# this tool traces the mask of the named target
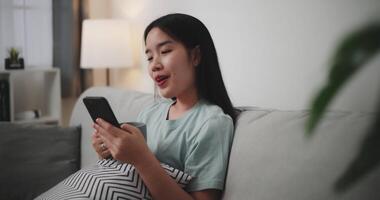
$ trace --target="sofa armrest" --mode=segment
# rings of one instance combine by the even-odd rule
[[[64,128],[55,126],[47,125],[17,124],[1,122],[0,125],[0,158],[1,162],[0,169],[0,197],[3,199],[31,199],[48,189],[79,169],[80,157],[80,128],[76,127]]]

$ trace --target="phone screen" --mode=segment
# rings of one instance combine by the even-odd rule
[[[101,118],[106,121],[110,123],[116,127],[119,127],[119,124],[108,102],[106,98],[97,96],[93,96],[95,97],[87,97],[83,98],[83,101],[93,121],[95,122],[97,118]]]

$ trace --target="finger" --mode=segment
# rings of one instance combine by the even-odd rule
[[[102,154],[103,150],[98,144],[96,147],[96,151],[100,156]]]
[[[99,133],[97,130],[94,130],[93,135],[95,138],[100,138]]]
[[[103,157],[103,155],[108,154],[110,154],[110,151],[107,146],[103,143],[102,143],[98,145],[97,148],[97,153]]]
[[[119,128],[116,127],[104,120],[100,118],[97,118],[96,120],[96,124],[102,128],[115,136],[117,136],[117,135],[113,133],[118,132]],[[97,130],[99,131],[98,128]]]
[[[110,149],[105,148],[107,149],[101,149],[103,148],[99,147],[97,153],[99,156],[99,157],[104,158],[108,158],[111,154],[109,150]]]
[[[93,124],[93,128],[97,130],[97,133],[99,137],[99,139],[108,138],[109,141],[111,138],[111,141],[113,137],[114,139],[114,135],[113,135],[110,130],[107,130],[102,127],[101,126],[97,124]]]
[[[92,135],[92,141],[93,145],[98,145],[102,143],[103,142],[100,137],[101,136],[98,136]]]
[[[105,151],[107,150],[111,152],[113,152],[113,151],[116,147],[115,148],[114,142],[105,137],[103,139],[103,144],[105,145],[104,147],[100,147],[101,151]]]
[[[100,137],[109,147],[113,146],[115,140],[119,137],[125,135],[124,131],[121,129],[116,127],[109,123],[105,121],[100,118],[99,117],[96,121],[100,123],[94,123],[94,128],[97,130]]]
[[[98,141],[100,138],[99,134],[94,132],[91,136],[93,141]]]
[[[121,128],[126,131],[130,133],[134,133],[140,131],[138,128],[132,125],[125,123],[121,125]]]
[[[110,151],[108,150],[103,151],[100,155],[102,156],[100,157],[107,158],[108,158],[112,155]]]
[[[102,155],[104,152],[110,152],[110,150],[106,147],[103,148],[101,147],[102,150],[101,151]]]
[[[92,144],[94,148],[97,152],[100,152],[104,149],[100,148],[104,142],[103,141],[100,137],[101,136],[95,137],[93,134],[92,139]]]
[[[97,123],[93,123],[92,126],[94,129],[92,133],[92,137],[95,138],[99,138],[99,133],[97,129],[95,129],[95,124]]]
[[[96,124],[95,123],[94,128],[96,128],[98,130],[99,136],[99,141],[100,141],[106,145],[108,149],[112,149],[114,145],[113,145],[116,138],[117,137],[115,137],[107,131],[103,129],[103,128]],[[100,145],[101,144],[97,145],[100,146]]]
[[[101,137],[99,136],[103,136],[108,135],[106,136],[111,137],[114,135],[110,133],[111,131],[109,129],[107,130],[100,126],[99,124],[95,123],[94,122],[93,127],[97,132],[97,136],[98,135],[100,139]]]
[[[93,134],[91,140],[92,138],[91,142],[92,140],[92,146],[96,149],[97,146],[102,142],[100,138],[101,137],[98,137]]]

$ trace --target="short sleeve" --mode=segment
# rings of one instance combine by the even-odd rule
[[[144,111],[146,110],[141,110],[143,111],[140,111],[137,117],[136,121],[139,122],[145,122],[145,112]]]
[[[198,191],[206,189],[216,189],[223,190],[227,167],[229,154],[233,138],[233,123],[230,117],[224,115],[211,118],[204,123],[196,137],[191,143],[188,148],[185,160],[185,166],[184,171],[192,176],[193,178],[189,185],[186,188],[187,192]]]

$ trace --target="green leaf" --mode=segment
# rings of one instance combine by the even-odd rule
[[[17,62],[18,61],[19,53],[19,51],[15,48],[13,47],[9,49],[9,54],[10,58],[13,62]]]
[[[378,113],[374,120],[372,124],[369,128],[366,136],[362,143],[359,151],[353,160],[347,168],[335,183],[334,187],[335,191],[340,192],[340,193],[346,191],[356,183],[362,179],[366,176],[370,174],[370,172],[378,167],[380,163],[380,132],[379,134],[380,126],[380,103],[377,108]]]
[[[329,74],[327,83],[317,94],[315,98],[312,102],[310,117],[306,125],[306,130],[308,135],[312,135],[312,134],[322,117],[328,106],[346,82],[360,69],[364,67],[367,62],[369,62],[380,49],[380,23],[376,23],[367,26],[357,31],[345,38],[337,50],[333,58]]]
[[[328,106],[344,85],[357,71],[365,66],[372,58],[376,56],[380,49],[380,23],[375,23],[359,30],[350,35],[344,40],[337,50],[333,58],[329,74],[327,83],[318,93],[312,103],[309,120],[307,121],[306,128],[306,132],[308,136],[311,136],[322,117]],[[380,132],[380,104],[379,104],[376,117],[365,138],[358,153],[355,158],[335,183],[334,188],[336,192],[344,192],[366,176],[380,164]]]

